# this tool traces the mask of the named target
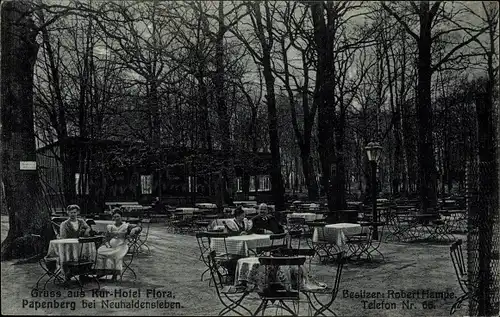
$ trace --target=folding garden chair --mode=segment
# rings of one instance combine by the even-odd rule
[[[137,255],[140,251],[140,240],[139,240],[142,229],[141,227],[134,227],[139,228],[134,235],[129,233],[127,237],[128,250],[124,257],[123,262],[124,267],[120,275],[120,281],[123,281],[123,277],[126,272],[130,272],[134,276],[134,280],[138,279],[135,271],[132,267],[132,264]]]
[[[301,271],[300,267],[305,263],[306,259],[305,257],[259,257],[259,263],[265,267],[265,279],[264,283],[265,287],[263,290],[258,292],[261,302],[257,309],[252,315],[257,315],[260,311],[264,316],[266,309],[272,307],[283,310],[295,316],[298,316],[301,287]],[[287,266],[291,267],[296,266],[296,270],[295,274],[291,274],[291,280],[281,279],[279,277],[280,266]],[[294,309],[290,308],[287,302],[292,302]]]
[[[289,247],[291,248],[295,248],[300,249],[300,248],[302,241],[302,240],[306,240],[307,238],[303,230],[290,230],[289,232],[288,230],[289,242]]]
[[[397,211],[394,215],[394,221],[395,227],[391,235],[399,241],[405,241],[414,240],[418,238],[419,236],[417,219],[415,217],[411,212],[405,211]]]
[[[39,278],[36,283],[35,289],[39,289],[39,285],[42,280],[46,277],[48,277],[44,284],[43,289],[46,289],[47,284],[53,279],[55,285],[58,280],[61,284],[64,283],[64,279],[61,277],[62,273],[61,268],[57,268],[57,264],[58,258],[43,258],[39,260],[39,264],[44,272]]]
[[[248,315],[253,314],[248,309],[241,304],[246,296],[250,293],[246,287],[247,286],[241,286],[225,285],[223,276],[220,271],[220,266],[216,256],[216,251],[211,251],[207,257],[212,281],[216,291],[217,296],[224,307],[217,315],[222,316],[228,314],[244,316],[238,309],[244,310]]]
[[[444,242],[454,241],[455,239],[454,235],[451,232],[451,228],[447,219],[442,218],[438,215],[436,215],[436,218],[430,219],[428,225],[427,223],[424,227],[429,234],[426,240],[432,240],[434,239],[438,241],[446,241]]]
[[[58,239],[60,238],[60,224],[57,223],[53,221],[51,221],[51,226],[54,234],[57,240]]]
[[[239,259],[245,256],[240,254],[235,254],[235,252],[228,249],[226,241],[228,237],[232,236],[232,234],[224,232],[205,232],[205,235],[209,240],[210,251],[216,251],[215,258],[220,267],[226,271],[220,274],[224,277],[226,283],[229,284],[233,282],[234,277],[238,259]]]
[[[301,230],[301,231],[305,229],[306,227],[306,223],[305,218],[299,217],[288,217],[287,220],[287,227],[288,231]]]
[[[315,250],[316,254],[321,262],[328,260],[332,255],[337,253],[337,247],[330,242],[325,235],[325,230],[326,222],[306,222],[311,231],[311,247]],[[317,238],[315,242],[313,239],[314,231],[318,232],[317,233]]]
[[[336,259],[337,267],[333,283],[325,288],[315,289],[305,289],[301,291],[307,296],[310,310],[311,309],[315,311],[313,312],[310,311],[309,315],[316,316],[326,316],[325,311],[334,316],[337,316],[335,312],[330,308],[337,296],[339,290],[343,267],[344,267],[346,260],[344,256],[344,252],[340,252],[335,255]],[[330,296],[326,299],[321,297],[326,295]]]
[[[363,227],[369,227],[369,233],[372,237],[373,235],[373,230],[375,225],[378,229],[378,240],[373,240],[375,239],[371,238],[365,250],[366,255],[367,253],[368,260],[372,260],[372,253],[377,253],[381,256],[383,261],[385,261],[385,257],[384,256],[379,250],[380,245],[384,236],[385,229],[386,227],[386,223],[384,222],[367,222],[365,223],[361,223],[362,228]]]
[[[43,290],[48,284],[52,279],[55,285],[57,282],[64,283],[64,279],[62,277],[62,268],[57,266],[58,258],[56,257],[42,257],[38,262],[42,269],[44,273],[40,276],[36,283],[35,289],[39,289],[39,285],[42,280],[46,277],[48,277],[44,284]],[[37,242],[43,244],[43,241],[41,241],[41,236],[32,234],[31,236],[38,238]],[[39,248],[40,254],[42,253],[43,247]],[[57,236],[59,231],[55,232]]]
[[[281,248],[287,248],[288,246],[288,237],[287,239],[288,234],[286,233],[283,233],[279,234],[271,234],[270,237],[271,245],[269,246],[261,247],[257,247],[255,251],[256,255],[261,256],[272,253],[272,252],[277,250]]]
[[[310,272],[311,266],[311,261],[312,259],[315,255],[316,254],[314,249],[306,248],[301,249],[291,248],[285,248],[283,249],[279,249],[275,256],[293,256],[297,257],[298,256],[303,256],[307,258],[305,259],[309,258],[308,268]]]
[[[474,297],[471,297],[471,294],[468,288],[467,265],[464,259],[462,248],[463,239],[459,239],[453,243],[450,247],[450,254],[456,277],[463,294],[456,298],[455,302],[452,306],[450,310],[450,315],[454,314],[456,310],[460,308],[463,302],[469,299],[476,300]]]
[[[149,217],[142,217],[140,221],[140,227],[142,228],[137,239],[137,246],[139,249],[138,251],[139,253],[143,251],[143,248],[147,249],[148,254],[151,254],[151,251],[149,245],[147,244],[148,240],[151,223],[151,218]]]
[[[95,265],[97,261],[97,247],[101,244],[103,237],[78,237],[79,247],[79,253],[77,261],[68,261],[64,263],[66,274],[70,279],[75,278],[80,285],[80,289],[83,289],[84,278],[89,278],[94,280],[97,284],[97,289],[101,288],[100,287],[99,281],[95,274]],[[95,255],[92,256],[88,254],[83,254],[84,246],[88,243],[93,243],[95,247]],[[80,278],[76,278],[77,276]]]
[[[369,261],[370,259],[370,254],[366,252],[368,248],[372,241],[372,226],[367,227],[362,225],[362,228],[368,228],[368,230],[362,230],[362,232],[357,234],[349,234],[345,235],[346,237],[346,243],[349,252],[347,256],[348,258],[352,258],[357,257],[358,260],[361,259],[361,256],[366,253]]]
[[[184,234],[192,232],[193,228],[193,220],[191,215],[184,214],[181,212],[175,212],[172,217],[170,224],[172,226],[174,233],[177,233]]]
[[[208,232],[197,232],[196,235],[197,242],[200,250],[200,255],[199,260],[203,262],[207,267],[207,269],[202,273],[201,277],[201,281],[203,281],[203,277],[206,273],[210,271],[209,261],[208,256],[209,255],[211,251],[210,246],[210,236],[206,233]]]

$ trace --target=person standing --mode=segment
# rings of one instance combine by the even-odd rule
[[[153,212],[156,214],[161,214],[165,213],[165,206],[161,200],[160,201],[159,197],[155,197],[155,199],[152,205]]]

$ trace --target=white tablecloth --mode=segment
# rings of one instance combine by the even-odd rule
[[[238,206],[242,205],[251,206],[255,206],[257,205],[257,201],[233,201],[234,205]]]
[[[76,238],[68,239],[51,240],[49,246],[46,258],[58,258],[58,265],[64,264],[65,262],[72,261],[78,261],[79,256],[80,252],[80,244]],[[94,259],[96,252],[95,243],[84,243],[82,251],[82,258]]]
[[[225,229],[224,222],[230,226],[231,228],[231,223],[230,225],[229,222],[235,223],[234,219],[235,218],[227,218],[225,219],[219,219],[213,220],[209,226],[210,229]],[[237,227],[236,223],[232,227]]]
[[[217,205],[212,203],[198,203],[197,202],[196,207],[201,208],[212,209],[216,209],[217,207]]]
[[[320,219],[322,219],[323,215],[322,214],[310,213],[293,213],[287,215],[288,218],[292,217],[293,218],[304,218],[306,222],[308,221],[312,221]]]
[[[121,208],[126,209],[128,211],[136,210],[140,210],[148,208],[149,207],[145,207],[141,205],[122,205]]]
[[[311,203],[309,206],[309,210],[314,211],[318,210],[320,209],[320,205],[315,203]]]
[[[316,211],[320,210],[320,205],[316,203],[298,203],[294,204],[296,210],[301,211]]]
[[[255,208],[246,207],[242,207],[243,210],[245,215],[246,216],[250,214],[254,214],[257,213],[257,209]]]
[[[182,208],[176,208],[174,213],[177,215],[181,215],[184,218],[188,218],[192,217],[194,213],[199,211],[199,208],[191,208],[186,207]]]
[[[107,230],[107,226],[115,223],[114,222],[113,220],[95,220],[95,224],[93,225],[92,226],[93,229],[98,232],[106,232]]]
[[[194,212],[199,210],[199,208],[185,207],[181,207],[183,208],[176,208],[175,211],[176,213],[193,214]]]
[[[249,255],[249,250],[254,250],[258,247],[264,247],[272,245],[269,234],[249,234],[251,235],[232,236],[225,239],[226,243],[227,249],[227,253],[232,254],[242,255],[247,256]],[[222,254],[226,253],[226,250],[224,244],[224,238],[212,238],[211,241],[211,249],[216,251],[217,254]],[[273,245],[279,245],[285,242],[282,240],[275,240]]]
[[[358,234],[362,232],[362,228],[360,224],[346,223],[339,223],[335,224],[331,224],[327,225],[323,228],[315,228],[313,236],[313,242],[318,242],[318,240],[325,240],[334,244],[340,247],[345,246],[346,239],[346,235]]]
[[[235,275],[235,285],[241,284],[245,282],[250,286],[255,285],[260,292],[266,287],[266,271],[265,266],[261,266],[257,257],[247,257],[238,260]],[[299,269],[298,266],[290,266],[286,265],[279,267],[279,271],[276,275],[279,280],[286,289],[297,289],[296,280],[296,273],[298,268],[300,271],[300,275],[301,289],[321,289],[326,287],[326,284],[317,282],[316,280],[309,276],[306,266],[302,265]]]

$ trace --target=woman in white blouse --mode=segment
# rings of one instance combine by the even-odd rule
[[[127,235],[129,234],[134,235],[141,228],[122,221],[122,215],[119,209],[114,209],[112,216],[114,223],[107,226],[106,238],[104,243],[98,250],[98,254],[96,266],[96,270],[98,271],[98,275],[101,276],[112,274],[114,280],[119,275],[120,275],[123,269],[123,259],[128,252]]]
[[[244,212],[241,206],[240,206],[236,208],[234,212],[234,217],[235,215],[234,221],[229,221],[225,223],[225,226],[228,232],[237,232],[241,234],[245,234],[249,232],[252,228],[252,221],[246,218],[245,217]]]

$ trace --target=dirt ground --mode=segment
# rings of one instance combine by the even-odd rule
[[[166,227],[161,224],[153,224],[150,231],[149,244],[151,248],[151,255],[142,255],[134,260],[133,266],[139,277],[134,281],[128,274],[122,283],[108,281],[101,285],[101,290],[108,290],[111,295],[107,297],[92,297],[91,291],[86,291],[83,297],[69,297],[76,288],[66,289],[52,284],[47,287],[54,294],[38,294],[31,291],[42,271],[37,263],[16,265],[11,261],[1,262],[1,274],[2,314],[33,315],[217,315],[222,306],[208,280],[200,281],[201,274],[205,269],[204,264],[198,260],[199,252],[195,237],[168,233]],[[448,244],[409,243],[382,243],[381,249],[387,260],[382,263],[349,263],[345,266],[338,296],[332,307],[338,316],[447,316],[455,299],[409,299],[395,298],[399,292],[453,292],[455,297],[461,295],[450,258]],[[140,290],[142,302],[154,302],[158,299],[146,298],[147,289],[154,289],[165,297],[159,300],[169,303],[170,308],[119,308],[103,307],[103,302],[107,303],[119,300],[113,296],[116,289],[126,292]],[[313,260],[311,271],[316,280],[328,283],[333,280],[335,269],[330,265],[322,265]],[[345,296],[351,292],[381,292],[385,296],[378,303],[383,307],[372,309],[368,308],[372,300]],[[74,307],[60,308],[33,308],[35,304],[43,305],[54,301],[58,303],[74,302]],[[244,302],[252,312],[261,302],[255,295]],[[1,216],[1,236],[2,240],[7,236],[8,220],[6,216]],[[300,315],[309,315],[306,300],[300,302]],[[467,314],[467,304],[456,312],[454,316],[462,316]],[[267,314],[274,314],[274,310],[268,310]],[[95,307],[89,307],[95,303]]]

